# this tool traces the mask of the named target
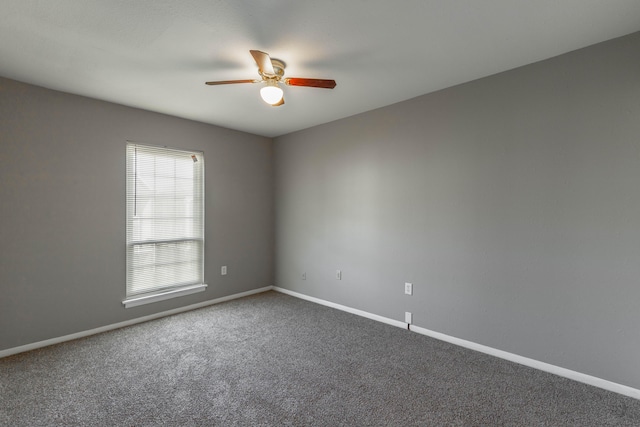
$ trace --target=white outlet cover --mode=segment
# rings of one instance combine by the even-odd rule
[[[341,270],[336,270],[336,278],[337,280],[341,280]]]
[[[221,275],[226,275],[227,273],[227,266],[222,266],[221,269]]]
[[[412,295],[412,283],[409,283],[405,282],[405,294],[410,295]]]
[[[412,313],[410,312],[405,312],[405,323],[412,324]]]

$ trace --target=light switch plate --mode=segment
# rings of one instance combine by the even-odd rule
[[[407,283],[406,281],[405,286],[405,294],[410,295],[412,295],[412,283]]]

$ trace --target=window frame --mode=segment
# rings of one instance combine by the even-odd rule
[[[127,140],[126,148],[126,287],[123,305],[128,308],[204,291],[208,285],[204,282],[205,238],[205,168],[204,155],[202,151],[138,143]],[[154,166],[153,174],[154,186],[154,194],[151,198],[154,204],[153,210],[155,215],[155,203],[163,198],[156,194],[155,182],[162,178],[168,178],[155,169],[163,154],[168,159],[176,159],[182,156],[189,156],[198,165],[199,171],[194,168],[190,179],[194,189],[199,191],[200,213],[193,216],[194,221],[199,222],[200,227],[192,226],[191,230],[196,230],[194,235],[169,238],[159,238],[135,240],[133,234],[142,233],[135,229],[134,222],[142,218],[136,216],[138,191],[136,185],[143,180],[138,175],[137,157],[131,157],[139,155],[137,149],[146,150],[146,154],[153,156]],[[178,283],[153,287],[143,291],[131,292],[133,280],[133,270],[136,266],[135,253],[134,248],[152,244],[155,259],[162,249],[157,246],[165,245],[172,246],[177,250],[176,244],[184,242],[195,242],[196,244],[186,246],[198,248],[196,262],[199,266],[196,283]],[[154,261],[151,265],[155,275],[156,268],[170,266],[171,262],[158,262]],[[175,173],[170,177],[174,189],[178,187],[179,180],[184,179]],[[195,196],[190,207],[195,213],[198,206]],[[171,220],[177,221],[178,214],[174,212]]]

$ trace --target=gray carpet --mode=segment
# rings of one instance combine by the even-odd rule
[[[273,292],[269,292],[34,351],[0,359],[0,426],[212,426],[360,426],[640,426],[640,401],[422,336],[405,330]]]

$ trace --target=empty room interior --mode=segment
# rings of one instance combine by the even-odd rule
[[[0,17],[0,425],[640,425],[640,4],[637,0],[447,1],[139,1],[133,2],[4,0]]]

